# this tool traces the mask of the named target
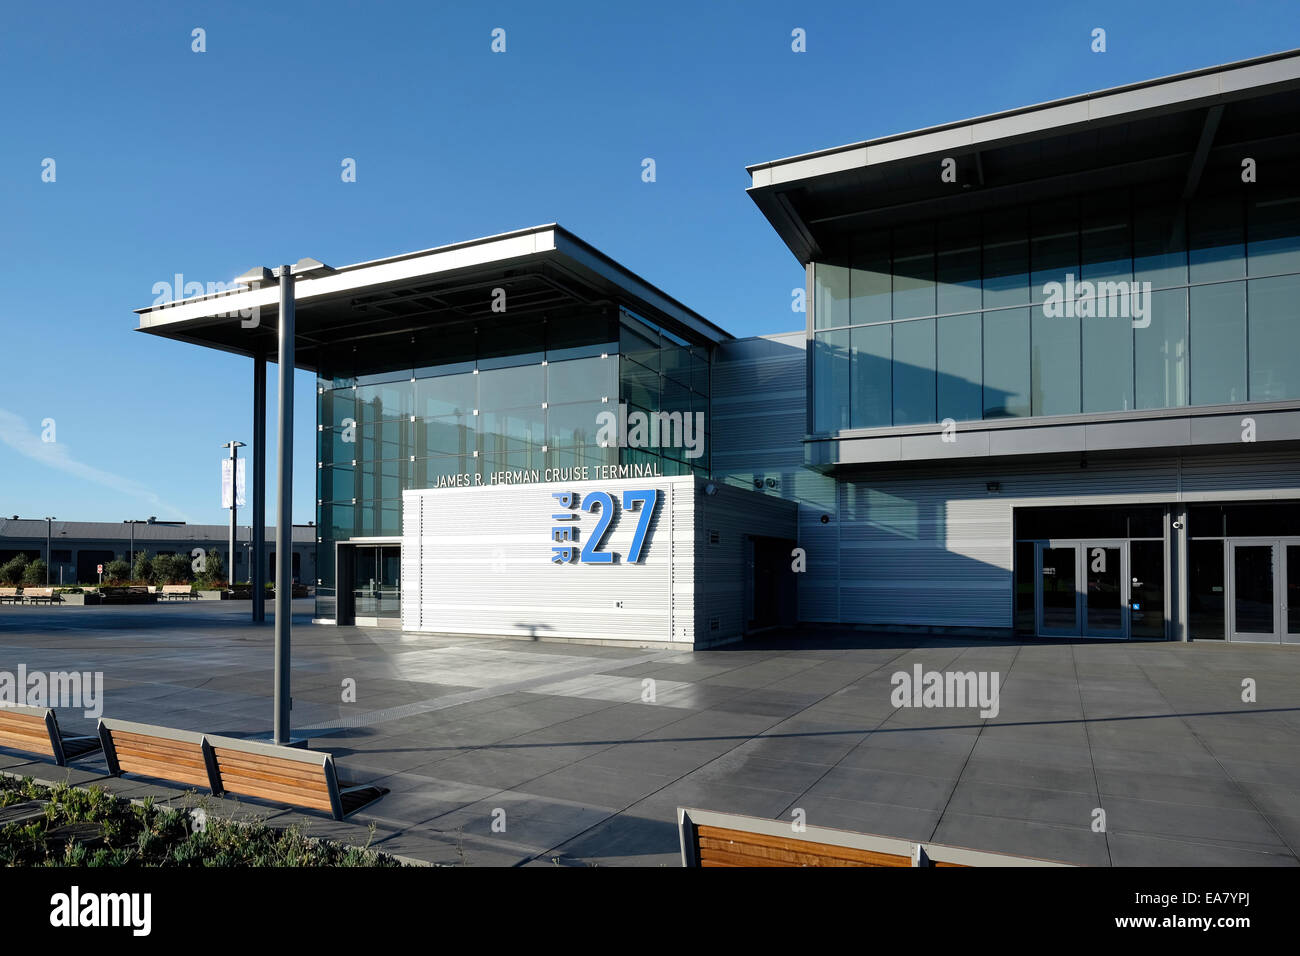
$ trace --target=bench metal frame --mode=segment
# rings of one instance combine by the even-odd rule
[[[59,767],[67,766],[69,758],[64,747],[65,743],[94,740],[95,736],[83,735],[64,736],[59,729],[55,712],[52,708],[43,708],[14,705],[0,706],[0,712],[14,712],[27,716],[43,720],[49,736],[55,762]],[[71,759],[78,759],[95,751],[97,746],[78,751]],[[14,749],[24,750],[6,743],[4,746]],[[33,751],[23,751],[29,753],[36,753]]]
[[[910,858],[914,867],[927,867],[939,864],[973,867],[1018,867],[1027,866],[1072,867],[1067,863],[907,840],[846,830],[806,825],[801,831],[794,831],[790,821],[679,807],[677,813],[683,867],[699,867],[697,832],[699,826],[717,827],[791,840],[821,844]]]

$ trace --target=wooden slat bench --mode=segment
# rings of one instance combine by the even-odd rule
[[[111,774],[132,773],[165,781],[176,781],[208,789],[216,795],[230,793],[318,811],[340,820],[389,792],[385,787],[339,785],[332,754],[265,743],[101,718],[98,728]]]
[[[8,602],[18,604],[21,600],[18,587],[0,587],[0,603]]]
[[[193,591],[190,585],[182,584],[175,585],[164,585],[158,593],[159,597],[170,600],[174,600],[182,598],[189,599],[196,599],[197,595]]]
[[[49,604],[59,600],[52,587],[24,587],[22,597],[26,603],[34,604],[42,602]]]
[[[679,807],[678,819],[683,867],[875,867],[1070,866],[1063,863],[913,841],[823,827],[806,826],[800,831],[793,830],[792,822]]]
[[[64,736],[59,729],[54,709],[10,705],[0,706],[0,746],[32,753],[51,758],[60,766],[66,766],[68,761],[98,750],[100,746],[99,739],[93,736]]]
[[[389,792],[386,788],[339,784],[332,754],[228,737],[208,736],[207,741],[212,749],[222,791],[317,810],[340,820]]]
[[[98,729],[109,771],[114,776],[129,773],[165,781],[173,781],[217,791],[210,752],[201,733],[111,719],[100,718]]]

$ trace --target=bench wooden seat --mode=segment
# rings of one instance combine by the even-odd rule
[[[59,599],[52,587],[24,587],[22,597],[25,602],[33,604],[44,602],[48,604],[52,604]]]
[[[18,587],[0,587],[0,603],[8,602],[18,604],[21,600]]]
[[[899,839],[871,834],[807,825],[797,832],[789,820],[777,820],[679,807],[678,818],[683,867],[957,867],[988,866],[1070,866],[1060,862]]]
[[[60,766],[66,766],[68,761],[98,750],[101,744],[96,736],[65,736],[61,732],[53,709],[12,705],[0,706],[0,746],[36,754],[51,758]]]
[[[190,585],[185,584],[169,585],[162,586],[161,590],[157,592],[159,598],[173,600],[184,598],[187,599],[196,599],[197,595],[192,590]]]
[[[355,786],[338,781],[332,754],[276,745],[270,743],[209,735],[207,740],[212,749],[224,792],[314,809],[341,820],[389,792],[385,787]]]
[[[101,718],[98,729],[111,774],[129,773],[206,788],[216,795],[229,793],[317,811],[340,820],[389,792],[386,788],[339,784],[332,754],[247,740]]]
[[[109,771],[114,776],[129,773],[165,781],[174,781],[217,791],[213,786],[209,752],[202,733],[101,718],[98,730]]]

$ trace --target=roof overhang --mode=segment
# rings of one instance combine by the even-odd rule
[[[731,335],[556,224],[550,224],[339,268],[328,274],[295,280],[295,365],[315,371],[322,350],[343,343],[438,329],[439,325],[492,317],[493,287],[506,287],[510,314],[515,317],[604,304],[620,304],[690,341],[714,343],[731,339]],[[240,287],[137,309],[138,331],[239,354],[275,356],[277,349],[279,286],[274,283],[255,288]]]
[[[1256,160],[1273,155],[1295,157],[1300,139],[1300,49],[1286,52],[750,166],[750,196],[802,264],[833,250],[847,235],[906,221],[967,213],[1022,202],[1054,198],[1085,190],[1173,179],[1190,196],[1207,167],[1241,163],[1237,147],[1248,143]],[[941,161],[949,156],[956,161],[956,182],[942,180]]]

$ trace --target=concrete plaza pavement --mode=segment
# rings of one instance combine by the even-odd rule
[[[972,640],[808,628],[699,652],[402,633],[397,630],[311,625],[311,601],[297,601],[293,635],[293,722],[312,747],[332,751],[343,778],[385,786],[392,792],[344,822],[249,802],[215,801],[279,825],[299,821],[306,831],[436,863],[479,865],[680,865],[675,809],[684,806],[787,819],[799,808],[816,825],[1092,865],[1298,865],[1300,846],[1300,648],[1263,645]],[[272,626],[249,624],[247,603],[137,607],[0,607],[0,671],[103,671],[105,716],[234,736],[267,736],[272,718]],[[984,720],[975,708],[898,708],[891,703],[891,675],[917,664],[929,671],[996,671],[1002,680],[998,715]],[[0,750],[0,770],[50,780],[97,781],[124,795],[177,799],[177,791],[147,781],[106,778],[101,756],[65,769]],[[59,710],[65,733],[94,729],[78,710]],[[1246,678],[1256,682],[1256,702],[1241,701]],[[355,681],[355,702],[344,699],[346,681]]]

